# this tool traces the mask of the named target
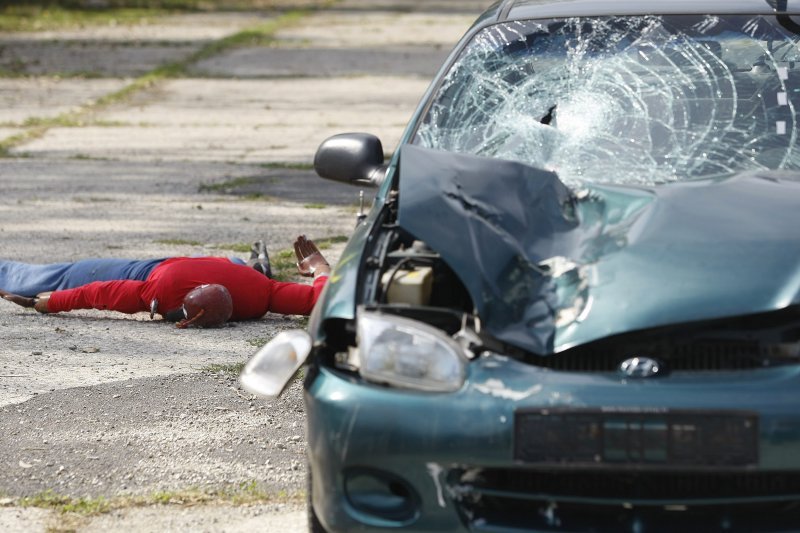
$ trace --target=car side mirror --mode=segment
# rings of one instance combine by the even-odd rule
[[[384,155],[381,142],[376,136],[366,133],[346,133],[333,136],[327,139],[319,146],[314,159],[314,168],[318,175],[323,178],[358,185],[379,186],[385,178],[387,167],[384,163]]]

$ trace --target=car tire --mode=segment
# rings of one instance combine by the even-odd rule
[[[306,471],[307,489],[306,494],[307,498],[307,509],[308,529],[309,533],[327,533],[327,532],[319,520],[313,507],[312,489],[313,485],[312,480],[312,472],[310,463],[307,462],[306,467]]]

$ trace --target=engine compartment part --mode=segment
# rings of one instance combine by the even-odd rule
[[[387,303],[394,304],[425,305],[429,303],[432,289],[433,273],[432,267],[425,266],[412,269],[394,270],[384,273],[381,280],[386,296]]]

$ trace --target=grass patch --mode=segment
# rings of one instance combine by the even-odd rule
[[[55,71],[49,70],[45,75],[50,78],[57,79],[75,79],[79,80],[94,79],[101,79],[106,77],[103,73],[83,70],[79,71]],[[36,75],[27,72],[28,63],[20,61],[13,61],[5,68],[0,67],[0,78],[16,79],[23,78],[30,78]]]
[[[113,202],[116,200],[112,198],[96,197],[73,197],[73,201],[77,203],[102,203]]]
[[[283,491],[276,493],[269,493],[260,488],[256,481],[252,480],[233,484],[219,489],[211,489],[207,490],[193,489],[178,491],[159,491],[152,493],[148,496],[125,498],[120,498],[122,503],[128,503],[129,507],[142,507],[152,505],[191,505],[215,502],[230,503],[234,505],[244,505],[258,503],[281,501],[300,500],[301,495],[290,495]]]
[[[258,486],[257,482],[254,480],[247,482],[242,482],[235,486],[228,489],[224,489],[219,495],[235,505],[243,505],[271,500],[271,495],[266,492]],[[288,494],[284,491],[280,491],[274,496],[279,499],[288,499]]]
[[[299,170],[313,170],[314,168],[313,164],[309,163],[289,163],[271,162],[263,163],[259,165],[261,168],[270,169],[276,169]]]
[[[74,154],[76,155],[69,156],[68,159],[75,160],[98,161],[109,161],[109,158],[105,157],[94,156],[86,154]]]
[[[57,127],[81,127],[90,123],[89,119],[92,112],[96,109],[98,104],[94,104],[75,111],[64,113],[55,117],[32,117],[27,119],[23,125],[27,129],[20,133],[7,138],[0,142],[0,157],[11,157],[13,148],[40,138],[44,136],[50,128]]]
[[[64,114],[56,117],[32,117],[25,120],[22,127],[40,127],[44,128],[59,127],[79,127],[85,124],[76,116]]]
[[[233,189],[239,188],[260,183],[263,179],[253,176],[251,177],[244,177],[232,178],[222,182],[208,184],[202,183],[199,187],[199,192],[213,192],[222,193],[229,192]]]
[[[244,200],[260,201],[264,201],[269,202],[274,201],[274,197],[260,193],[249,193],[239,197]]]
[[[23,497],[17,502],[20,507],[33,507],[52,510],[64,513],[74,513],[82,515],[95,515],[105,513],[111,511],[111,502],[103,497],[93,498],[75,498],[58,494],[49,489],[43,492],[29,497]]]
[[[0,157],[11,157],[11,150],[18,145],[40,138],[46,133],[47,129],[46,127],[36,127],[12,136],[0,141]]]
[[[331,5],[333,0],[104,0],[100,2],[93,0],[0,0],[0,32],[45,31],[103,26],[126,26],[152,24],[160,17],[170,14],[192,12],[235,11],[268,9],[275,10],[317,9]],[[247,36],[241,36],[240,40],[246,43]],[[262,37],[256,34],[257,39]]]
[[[253,46],[267,46],[274,42],[273,34],[282,27],[293,24],[307,14],[301,11],[295,11],[283,15],[273,20],[252,28],[244,30],[230,36],[211,42],[190,56],[187,62],[194,63],[207,59],[230,49]]]
[[[280,281],[287,281],[299,275],[298,274],[294,249],[285,249],[277,252],[276,254],[270,253],[270,260],[273,278]]]
[[[330,249],[333,244],[348,242],[349,236],[339,235],[314,240],[315,243],[320,250]]]
[[[29,75],[26,74],[27,63],[16,59],[11,61],[4,67],[0,67],[0,77],[13,79],[16,78],[25,78]],[[0,33],[2,33],[1,29]]]
[[[255,480],[227,485],[223,488],[202,490],[194,488],[176,491],[159,491],[139,496],[120,496],[107,499],[103,497],[91,498],[77,498],[58,494],[50,490],[31,496],[18,499],[14,504],[23,507],[31,507],[45,509],[65,514],[85,516],[94,516],[121,509],[162,505],[192,505],[208,503],[227,503],[235,505],[245,505],[270,502],[299,502],[304,500],[304,493],[289,494],[284,491],[270,493],[262,489]]]
[[[323,209],[327,207],[327,205],[322,203],[311,203],[307,204],[304,204],[303,208],[310,209]]]
[[[186,245],[191,246],[202,246],[203,244],[202,242],[193,240],[179,239],[175,238],[173,239],[160,239],[153,241],[157,244],[160,244],[174,246]]]
[[[250,192],[242,194],[237,194],[237,189],[245,189],[252,186],[257,186],[265,181],[265,177],[253,176],[228,179],[222,182],[214,183],[202,183],[198,188],[199,193],[210,193],[234,195],[243,200],[264,201],[270,202],[275,200],[275,197],[259,192]]]
[[[148,89],[161,82],[167,79],[180,77],[186,74],[190,61],[171,63],[161,66],[139,77],[123,88],[100,98],[85,112],[100,110],[111,105],[127,101],[135,94],[141,91]]]
[[[128,7],[105,9],[83,9],[58,5],[54,2],[48,3],[25,2],[25,4],[9,2],[0,2],[0,31],[10,32],[31,31],[40,31],[79,28],[91,26],[126,26],[152,23],[153,19],[168,12],[163,9]]]
[[[252,243],[228,243],[226,244],[219,244],[214,246],[215,249],[225,250],[229,250],[240,253],[248,253],[251,251]]]
[[[151,13],[155,10],[163,10],[169,12],[202,12],[274,9],[318,8],[333,4],[332,0],[0,0],[0,8],[36,6],[40,9],[51,9],[56,7],[64,10],[79,11],[94,11],[98,12],[129,9],[147,10]]]
[[[260,348],[260,347],[264,345],[272,339],[272,337],[259,337],[255,338],[246,340],[248,341],[246,342],[252,346]]]
[[[244,188],[249,186],[260,185],[265,182],[274,183],[278,181],[277,177],[254,176],[243,176],[225,179],[224,181],[213,183],[200,183],[198,190],[199,192],[222,193],[232,193],[236,189]],[[258,166],[266,169],[289,170],[312,170],[314,165],[301,163],[265,163]]]
[[[245,363],[236,363],[232,364],[212,364],[201,368],[202,372],[217,374],[225,374],[234,376],[238,376],[244,368]]]

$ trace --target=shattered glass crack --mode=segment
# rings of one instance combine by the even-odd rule
[[[499,24],[479,33],[462,53],[441,86],[417,132],[415,143],[429,148],[513,160],[556,172],[561,180],[575,189],[585,182],[645,185],[735,174],[747,170],[800,169],[795,108],[800,103],[798,38],[789,25],[769,16],[648,16],[584,18]]]

